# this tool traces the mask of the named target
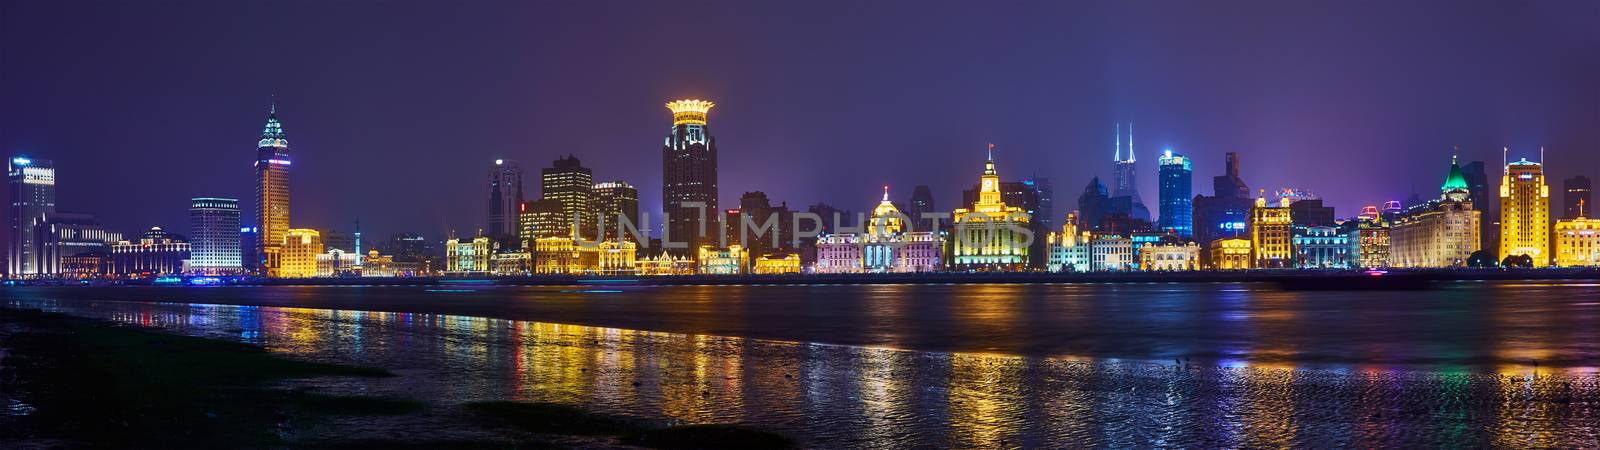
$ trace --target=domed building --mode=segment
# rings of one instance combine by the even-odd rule
[[[1425,268],[1430,267],[1463,267],[1471,254],[1479,249],[1479,224],[1481,212],[1475,209],[1469,195],[1469,187],[1456,160],[1453,156],[1452,161],[1446,180],[1441,187],[1441,197],[1407,209],[1393,222],[1390,232],[1390,248],[1388,262],[1393,267]]]
[[[907,231],[906,225],[912,219],[899,210],[888,198],[888,186],[884,186],[882,199],[874,209],[863,233],[834,233],[822,236],[818,239],[818,259],[813,271],[820,273],[893,273],[934,271],[939,269],[942,263],[942,241],[936,233],[929,231]]]

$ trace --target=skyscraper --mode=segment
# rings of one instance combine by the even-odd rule
[[[1541,162],[1532,162],[1524,158],[1518,161],[1505,163],[1500,190],[1501,216],[1500,247],[1499,258],[1527,255],[1531,260],[1532,267],[1546,267],[1549,263],[1550,222],[1549,217],[1549,190],[1544,178],[1542,150],[1541,148]]]
[[[908,204],[907,213],[911,220],[913,231],[933,231],[933,219],[927,219],[923,218],[923,213],[931,213],[935,212],[935,203],[930,188],[926,185],[919,185],[914,188]]]
[[[1481,161],[1473,161],[1462,166],[1463,177],[1469,188],[1469,198],[1474,208],[1481,213],[1479,224],[1479,241],[1478,248],[1493,257],[1498,250],[1498,202],[1489,201],[1489,195],[1495,195],[1489,182],[1485,163]]]
[[[1167,150],[1159,160],[1159,174],[1160,180],[1158,231],[1172,231],[1179,236],[1189,240],[1193,235],[1193,210],[1192,175],[1191,161],[1187,156]]]
[[[1130,123],[1127,154],[1127,159],[1122,159],[1120,128],[1120,123],[1117,127],[1116,149],[1114,156],[1114,178],[1110,196],[1114,198],[1119,197],[1127,197],[1130,204],[1129,215],[1130,219],[1150,221],[1149,209],[1143,204],[1137,189],[1137,179],[1136,160],[1133,145],[1133,127]]]
[[[580,237],[587,239],[595,239],[597,230],[593,220],[595,210],[591,209],[591,202],[593,195],[593,176],[591,170],[582,166],[580,161],[571,155],[554,160],[552,167],[542,169],[541,185],[542,199],[560,202],[563,219],[568,226],[576,226]]]
[[[608,241],[620,239],[631,241],[635,239],[629,232],[618,233],[618,223],[624,218],[641,232],[645,232],[645,226],[640,223],[637,189],[626,181],[613,181],[594,184],[592,189],[593,195],[593,209],[597,215],[596,224],[604,222],[603,240]]]
[[[666,107],[673,112],[673,125],[663,145],[663,207],[667,217],[664,239],[687,244],[686,248],[667,249],[677,256],[696,256],[699,245],[716,243],[715,227],[708,226],[711,215],[719,212],[718,203],[717,149],[715,139],[709,132],[707,121],[709,109],[715,105],[709,101],[686,99],[667,103]]]
[[[237,198],[192,198],[190,210],[190,232],[191,254],[189,264],[191,271],[213,274],[237,273],[242,270],[240,242],[240,212]]]
[[[1213,178],[1213,196],[1196,196],[1193,202],[1193,231],[1195,239],[1201,244],[1202,259],[1209,261],[1213,259],[1210,252],[1213,247],[1211,243],[1219,239],[1241,237],[1246,233],[1252,207],[1254,202],[1249,198],[1249,188],[1240,177],[1240,160],[1236,153],[1229,151],[1226,155],[1225,174]]]
[[[256,213],[260,242],[259,249],[262,259],[262,267],[268,277],[279,277],[281,247],[290,225],[290,181],[289,176],[291,164],[289,148],[283,128],[275,113],[275,102],[271,108],[258,144],[257,157],[255,163],[257,208]]]
[[[40,273],[38,250],[34,227],[49,213],[55,212],[56,193],[54,171],[52,161],[19,156],[12,157],[9,163],[10,231],[7,256],[8,274],[14,277],[36,275]]]
[[[520,206],[524,200],[523,193],[523,171],[518,162],[504,159],[496,159],[488,175],[490,193],[485,234],[504,245],[512,245],[518,235]]]
[[[1580,204],[1586,208],[1592,204],[1591,180],[1588,176],[1579,175],[1563,180],[1563,213],[1562,218],[1573,219],[1580,217],[1579,208]]]

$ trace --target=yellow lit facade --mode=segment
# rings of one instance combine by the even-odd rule
[[[323,278],[358,277],[362,269],[357,263],[361,256],[336,248],[331,248],[325,253],[316,255],[316,277]]]
[[[445,245],[446,257],[444,272],[450,275],[485,274],[490,272],[494,246],[489,238],[485,236],[480,236],[468,241],[461,240],[453,237],[447,240]]]
[[[1585,267],[1600,266],[1600,220],[1592,219],[1583,216],[1581,212],[1582,206],[1580,201],[1580,214],[1578,218],[1559,220],[1554,224],[1554,235],[1556,265],[1563,267]]]
[[[1241,238],[1224,238],[1210,242],[1210,268],[1214,270],[1239,270],[1250,269],[1254,253],[1252,249],[1252,241]]]
[[[761,275],[784,274],[791,274],[800,273],[800,259],[798,254],[791,253],[786,255],[769,255],[755,259],[753,270],[755,274]]]
[[[957,269],[970,270],[1018,270],[1023,268],[1028,260],[1027,231],[1031,217],[1019,207],[1007,205],[1001,199],[1000,181],[992,157],[993,144],[990,150],[980,182],[980,188],[977,201],[971,208],[960,208],[953,212],[954,220],[952,262]]]
[[[491,274],[499,276],[524,276],[530,274],[532,270],[532,260],[531,253],[519,251],[517,252],[499,252],[492,255],[491,260]]]
[[[535,239],[533,257],[534,273],[541,274],[567,275],[582,273],[582,268],[580,261],[579,246],[577,241],[570,237],[545,237]]]
[[[1170,243],[1147,244],[1139,249],[1140,267],[1147,271],[1186,271],[1199,270],[1200,266],[1198,244],[1191,242],[1181,244]]]
[[[317,256],[323,253],[323,245],[320,234],[316,229],[287,229],[284,234],[279,247],[277,277],[286,278],[308,278],[317,276]]]
[[[1536,163],[1523,159],[1505,165],[1499,193],[1501,205],[1500,258],[1524,255],[1531,257],[1533,267],[1546,267],[1549,263],[1549,241],[1550,237],[1549,212],[1549,189],[1545,182],[1542,163]]]
[[[363,259],[361,274],[362,277],[392,277],[396,276],[396,272],[392,255],[381,255],[378,251],[374,250],[368,252]]]
[[[1284,268],[1292,266],[1294,259],[1291,240],[1293,227],[1288,197],[1280,197],[1276,206],[1268,206],[1264,197],[1258,196],[1255,207],[1251,211],[1250,233],[1253,256],[1252,266],[1256,268]]]
[[[731,245],[725,249],[719,249],[708,246],[700,246],[698,254],[698,273],[703,274],[726,275],[734,275],[743,274],[748,256],[748,250],[738,245]]]
[[[1391,246],[1388,261],[1393,267],[1414,268],[1464,267],[1472,253],[1479,249],[1479,224],[1481,212],[1475,210],[1469,196],[1469,188],[1454,157],[1440,198],[1412,208],[1396,219],[1390,230]]]
[[[1388,267],[1391,245],[1390,230],[1388,223],[1375,220],[1362,220],[1358,225],[1356,240],[1357,250],[1359,257],[1359,266],[1365,268],[1375,268]]]
[[[674,256],[664,251],[656,256],[639,258],[635,259],[635,274],[642,276],[693,275],[696,268],[695,261],[691,258]]]
[[[619,239],[600,243],[595,252],[597,261],[594,269],[597,274],[619,274],[623,275],[634,274],[636,270],[636,261],[637,245],[634,241]]]

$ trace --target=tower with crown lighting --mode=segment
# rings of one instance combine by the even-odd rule
[[[262,258],[261,265],[267,277],[279,277],[284,240],[290,228],[290,170],[292,163],[287,139],[281,123],[276,116],[275,101],[270,109],[257,149],[257,156],[254,163],[256,176],[256,214],[260,254]]]
[[[1470,198],[1470,188],[1454,155],[1439,198],[1408,209],[1391,224],[1389,235],[1390,246],[1387,261],[1393,267],[1411,267],[1416,268],[1465,266],[1472,253],[1479,250],[1479,225],[1481,215]]]
[[[668,248],[673,255],[695,257],[700,245],[714,245],[717,241],[716,228],[708,219],[718,211],[718,199],[717,148],[715,138],[708,132],[708,112],[715,104],[710,101],[687,99],[669,102],[665,105],[673,114],[673,124],[662,148],[663,164],[663,206],[666,217],[664,241],[688,244],[685,248]]]

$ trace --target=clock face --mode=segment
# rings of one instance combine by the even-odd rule
[[[984,190],[990,190],[993,186],[992,180],[983,180],[983,186]]]

